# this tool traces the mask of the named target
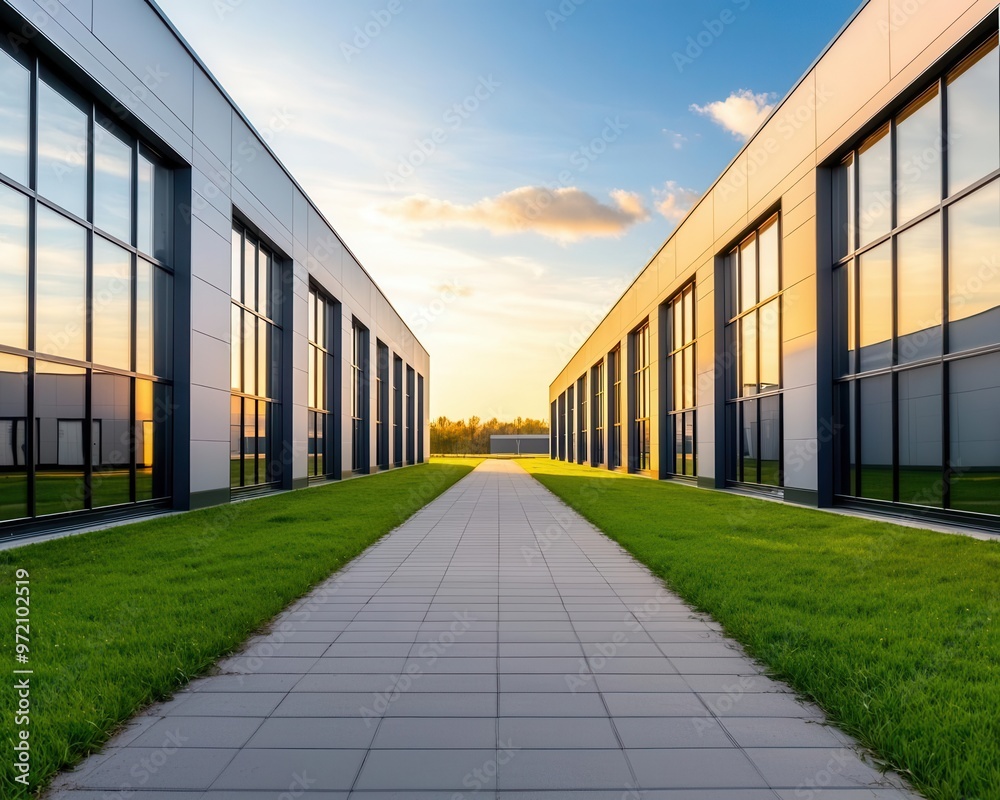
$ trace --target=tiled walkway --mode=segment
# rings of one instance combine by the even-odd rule
[[[275,622],[273,634],[252,642],[246,654],[222,663],[223,674],[197,681],[173,700],[140,717],[102,753],[58,780],[54,796],[68,800],[282,798],[526,798],[718,800],[905,798],[913,796],[860,760],[848,739],[823,723],[821,712],[797,701],[785,687],[766,678],[710,620],[693,612],[648,572],[511,462],[487,462]]]

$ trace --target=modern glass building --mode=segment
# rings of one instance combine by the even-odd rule
[[[397,466],[422,462],[428,449],[429,356],[338,235],[157,7],[147,0],[6,0],[0,11],[0,537],[170,508],[187,509],[228,502],[233,498],[389,468],[387,425],[397,436]],[[389,357],[397,367],[396,392],[405,374],[405,403],[387,403]]]
[[[689,213],[551,385],[552,458],[574,460],[573,441],[592,440],[578,461],[713,488],[737,487],[820,508],[839,505],[1000,527],[1000,58],[997,2],[868,0],[848,23]],[[589,428],[573,429],[574,408],[581,423],[590,397]]]

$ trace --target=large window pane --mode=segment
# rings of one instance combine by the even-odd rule
[[[749,483],[758,483],[759,452],[758,445],[758,400],[749,400],[740,404],[742,415],[740,438],[740,451],[741,455],[740,472],[740,480]]]
[[[835,373],[838,377],[849,374],[853,368],[853,329],[854,313],[852,298],[852,264],[849,263],[833,271],[834,303],[834,333]]]
[[[232,396],[230,410],[230,468],[231,488],[239,488],[242,484],[242,399],[237,396]]]
[[[694,340],[695,336],[695,313],[694,309],[695,301],[695,296],[694,285],[687,287],[683,295],[684,329],[684,344],[688,343]]]
[[[995,181],[951,206],[949,213],[949,307],[950,331],[949,347],[952,352],[1000,342],[1000,181]]]
[[[256,427],[257,419],[256,400],[244,398],[243,403],[243,447],[244,469],[244,485],[254,485],[263,481],[257,476],[258,456],[258,432]]]
[[[93,335],[93,361],[98,364],[126,369],[131,369],[131,257],[129,252],[95,235],[94,244],[92,312]]]
[[[235,300],[242,301],[242,287],[243,283],[242,274],[242,237],[239,231],[233,229],[232,236],[231,265],[231,297]]]
[[[897,225],[903,224],[940,202],[941,196],[942,157],[940,121],[941,111],[937,89],[921,98],[911,106],[898,118],[896,131],[897,139],[896,151],[897,163]]]
[[[740,311],[744,311],[754,306],[757,302],[757,267],[756,263],[757,243],[756,235],[747,240],[740,248],[740,274],[739,278],[740,288]]]
[[[734,250],[725,258],[726,298],[726,319],[729,320],[735,318],[739,312],[740,287],[739,284],[739,254],[738,250]]]
[[[691,411],[683,415],[684,421],[684,475],[693,476],[696,474],[696,454],[695,431],[695,412]]]
[[[959,510],[1000,515],[1000,416],[997,412],[1000,407],[1000,354],[994,354],[953,362],[950,366],[950,447],[952,474],[951,481],[951,507]]]
[[[85,370],[37,360],[35,383],[35,430],[37,434],[36,470],[36,513],[41,516],[84,509],[86,497],[84,475],[86,441],[88,437],[84,430],[85,418],[86,374]]]
[[[140,251],[167,263],[170,259],[170,248],[171,190],[170,173],[166,168],[153,162],[140,153],[138,157],[137,236],[137,246]]]
[[[243,310],[242,330],[243,348],[243,392],[251,395],[256,393],[257,381],[256,369],[257,317]]]
[[[85,229],[52,211],[39,205],[36,216],[36,332],[35,345],[38,352],[82,360],[86,359],[86,345],[87,235]]]
[[[122,241],[131,243],[131,220],[132,148],[102,125],[95,125],[94,180],[94,224]]]
[[[270,350],[268,344],[268,336],[271,326],[262,320],[258,320],[257,331],[257,395],[264,397],[270,396],[269,378]]]
[[[88,115],[44,81],[38,81],[37,187],[39,194],[81,218],[87,218]]]
[[[760,484],[775,486],[782,486],[781,461],[782,440],[781,433],[781,399],[778,395],[760,399]]]
[[[759,347],[760,352],[759,383],[761,392],[771,391],[780,387],[781,377],[781,351],[780,298],[774,300],[762,307],[758,313],[760,322]]]
[[[164,270],[155,267],[140,258],[137,263],[136,286],[137,301],[136,312],[136,371],[145,374],[152,374],[167,378],[171,377],[172,345],[172,276]]]
[[[832,188],[833,192],[832,202],[833,208],[833,237],[834,259],[840,259],[855,250],[855,237],[854,220],[855,216],[854,201],[855,197],[854,184],[854,158],[852,154],[834,171]]]
[[[242,310],[237,306],[232,304],[231,309],[231,388],[235,391],[242,391]]]
[[[751,312],[740,320],[741,396],[751,396],[758,393],[757,348],[757,312]]]
[[[685,378],[684,383],[684,408],[693,408],[696,404],[696,394],[695,390],[696,384],[696,373],[695,350],[694,346],[689,346],[684,351]]]
[[[893,449],[892,444],[893,434],[891,376],[881,375],[861,381],[860,394],[861,471],[861,497],[888,500],[893,500]]]
[[[27,501],[28,497],[27,486],[28,429],[27,420],[27,359],[0,353],[0,520],[16,519],[28,516]]]
[[[942,366],[933,366],[919,369],[902,371],[898,376],[899,472],[899,502],[910,504],[939,507],[943,506],[942,449]]]
[[[779,260],[779,242],[777,217],[774,217],[765,227],[761,228],[759,235],[759,297],[762,301],[778,293],[780,289]]]
[[[889,232],[891,224],[891,147],[887,128],[870,139],[861,149],[859,159],[859,219],[860,247]]]
[[[959,67],[948,80],[947,88],[948,126],[948,155],[949,195],[953,194],[1000,167],[1000,56],[995,37],[991,44]]]
[[[28,306],[28,201],[26,196],[0,185],[0,295],[3,299],[3,310],[0,314],[0,344],[21,348],[27,348]]]
[[[132,379],[126,376],[95,372],[92,379],[92,474],[91,489],[94,507],[131,503],[131,477],[130,473],[132,444],[130,428]]]
[[[135,455],[136,467],[136,501],[164,498],[171,495],[171,475],[170,448],[172,407],[170,386],[137,378],[136,383]]]
[[[28,159],[30,122],[29,111],[30,72],[7,53],[0,51],[0,172],[24,185],[28,185]]]
[[[257,287],[257,249],[253,242],[247,239],[244,245],[244,259],[243,276],[244,280],[243,293],[243,302],[249,309],[256,309],[257,305],[256,289]]]
[[[898,362],[904,363],[939,355],[942,351],[942,260],[941,219],[938,213],[901,234],[897,241],[897,288]]]
[[[865,371],[891,365],[892,305],[891,244],[887,242],[862,255],[859,260],[860,302],[860,370]]]

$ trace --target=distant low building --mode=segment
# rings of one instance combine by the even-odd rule
[[[523,435],[490,435],[490,454],[497,455],[511,454],[516,455],[549,455],[549,434],[543,434],[535,435],[531,434]]]

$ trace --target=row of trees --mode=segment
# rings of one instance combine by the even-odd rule
[[[488,454],[490,450],[490,435],[539,434],[546,434],[550,431],[548,423],[540,420],[519,418],[509,422],[502,422],[494,418],[484,422],[478,417],[470,417],[467,422],[463,420],[453,421],[443,416],[431,422],[430,433],[430,449],[432,454]]]

